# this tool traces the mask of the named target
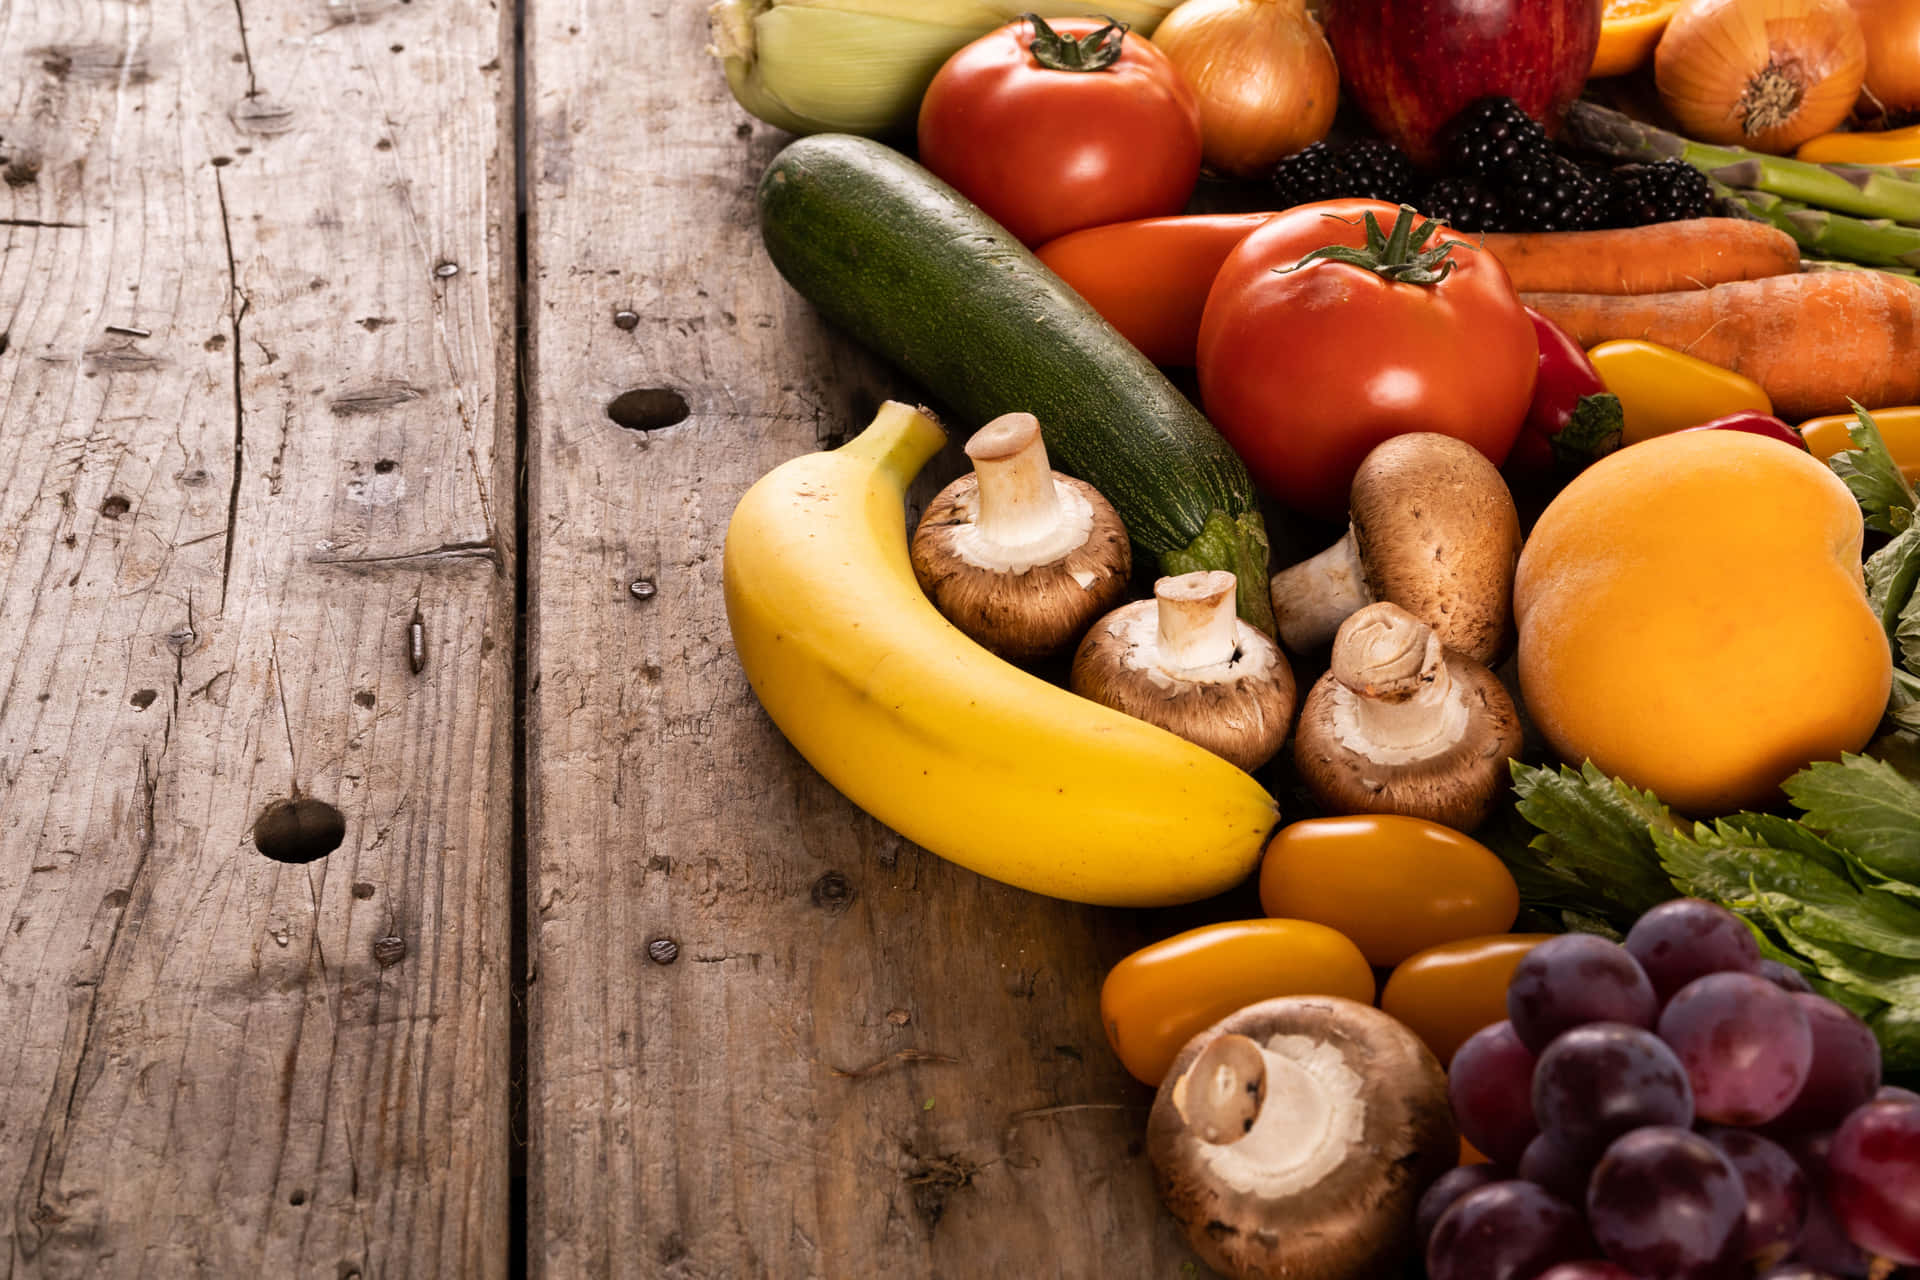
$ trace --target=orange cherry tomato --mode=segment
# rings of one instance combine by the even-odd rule
[[[1449,1064],[1457,1048],[1481,1028],[1507,1018],[1506,993],[1511,976],[1524,954],[1554,934],[1501,934],[1441,944],[1409,957],[1392,972],[1382,994],[1380,1008],[1417,1032],[1443,1065]]]
[[[1422,819],[1392,815],[1359,815],[1305,820],[1288,825],[1275,833],[1262,858],[1259,889],[1262,906],[1269,916],[1316,921],[1346,934],[1373,965],[1392,966],[1426,947],[1510,930],[1519,911],[1519,893],[1511,874],[1497,856],[1464,833]]]
[[[1371,1004],[1375,993],[1374,975],[1357,946],[1332,928],[1301,920],[1262,919],[1222,923],[1194,929],[1141,949],[1121,960],[1108,974],[1101,991],[1101,1015],[1111,1046],[1127,1070],[1142,1082],[1157,1087],[1188,1039],[1245,1006],[1271,998],[1299,995],[1331,995]]]
[[[1490,1158],[1476,1148],[1463,1136],[1460,1140],[1460,1149],[1459,1164],[1464,1165],[1481,1164],[1490,1163]]]

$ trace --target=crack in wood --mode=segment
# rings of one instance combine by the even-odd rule
[[[229,586],[242,481],[245,423],[241,327],[249,302],[239,288],[229,212],[220,170],[216,166],[214,174],[229,274],[229,310],[232,333],[233,362],[234,434],[233,458],[222,565],[221,610],[224,614]]]
[[[29,218],[9,218],[0,218],[0,227],[9,227],[47,229],[84,229],[85,224],[72,222],[52,221]]]
[[[246,22],[242,0],[233,0],[242,52],[247,72],[248,82],[247,98],[254,98],[259,96],[254,64],[251,54]]]
[[[496,544],[487,540],[466,540],[421,550],[369,556],[342,557],[310,556],[308,563],[323,566],[365,570],[390,567],[432,567],[437,564],[467,560],[481,560],[491,562],[497,569],[503,567],[504,561]]]

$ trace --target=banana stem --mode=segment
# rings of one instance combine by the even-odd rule
[[[1868,165],[1821,165],[1747,150],[1697,142],[1637,121],[1592,102],[1576,101],[1568,111],[1567,130],[1576,141],[1592,150],[1623,160],[1648,161],[1670,158],[1682,159],[1728,187],[1754,189],[1830,210],[1920,226],[1920,170]]]
[[[874,460],[887,478],[903,494],[922,468],[946,445],[946,433],[935,418],[925,410],[892,400],[883,403],[871,424],[840,448],[850,456]]]

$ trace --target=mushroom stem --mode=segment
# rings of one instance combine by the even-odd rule
[[[1331,642],[1344,619],[1372,601],[1354,531],[1352,525],[1340,540],[1309,559],[1283,570],[1271,578],[1270,591],[1281,642],[1293,652],[1311,651]]]
[[[1380,602],[1355,613],[1341,628],[1331,656],[1331,672],[1347,694],[1336,701],[1335,730],[1346,747],[1379,763],[1406,763],[1439,753],[1460,739],[1467,725],[1468,708],[1457,692],[1439,639],[1431,627],[1395,605]]]
[[[994,419],[972,436],[963,446],[977,473],[979,509],[975,520],[980,536],[989,543],[1016,550],[1047,537],[1061,521],[1061,505],[1037,417],[1029,413],[1015,411]]]
[[[1237,579],[1232,572],[1214,569],[1161,578],[1155,583],[1158,635],[1164,664],[1171,670],[1186,671],[1225,664],[1234,658],[1237,648],[1235,593]]]

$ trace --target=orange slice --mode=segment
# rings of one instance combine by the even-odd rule
[[[1590,77],[1602,77],[1624,74],[1637,68],[1649,58],[1666,26],[1680,5],[1681,0],[1604,0],[1601,33]]]

